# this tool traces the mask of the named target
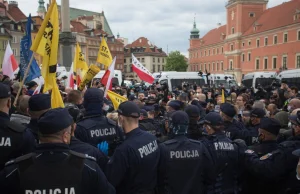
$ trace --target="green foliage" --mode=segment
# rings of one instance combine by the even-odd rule
[[[185,72],[187,69],[188,65],[186,59],[185,61],[185,56],[183,55],[178,51],[174,51],[168,54],[170,55],[167,58],[165,68],[166,71],[178,71]]]

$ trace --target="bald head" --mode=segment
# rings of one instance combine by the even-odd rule
[[[20,98],[20,100],[17,108],[20,113],[27,114],[27,111],[29,107],[29,102],[30,96],[24,95],[23,94]]]
[[[288,106],[292,107],[291,108],[290,110],[292,111],[296,109],[300,108],[300,100],[295,98],[296,99],[292,99],[289,103]]]
[[[197,96],[199,100],[199,101],[206,102],[206,95],[204,94],[201,94],[197,95]]]

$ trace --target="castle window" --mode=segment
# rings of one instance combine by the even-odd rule
[[[232,43],[230,46],[230,50],[233,51],[234,49],[234,47]]]
[[[273,44],[277,44],[278,40],[277,35],[274,35],[273,40]]]
[[[258,70],[260,68],[259,65],[259,59],[256,59],[256,67],[254,67]]]
[[[243,52],[242,57],[242,62],[246,61],[245,60],[245,54]]]
[[[268,37],[265,37],[265,46],[269,45],[268,44]]]
[[[232,34],[236,33],[235,32],[234,26],[233,28],[232,26],[231,33]]]
[[[268,67],[268,58],[265,58],[264,61],[264,69],[267,69]]]
[[[288,41],[288,33],[284,33],[284,41],[282,42],[287,43]]]
[[[248,46],[251,46],[251,40],[248,41]]]
[[[251,12],[249,13],[249,17],[255,17],[255,13]]]
[[[256,46],[259,47],[260,45],[260,40],[258,38],[256,41]]]
[[[224,70],[224,66],[222,61],[221,64],[221,70]]]
[[[296,57],[296,68],[300,68],[300,56],[299,53]]]
[[[248,53],[248,61],[251,61],[251,53]]]
[[[223,46],[221,49],[221,53],[223,53]]]
[[[273,65],[272,63],[273,69],[275,69],[277,68],[277,57],[273,57]]]
[[[242,44],[242,47],[246,46],[245,45],[244,41]]]
[[[230,65],[229,70],[233,70],[233,60],[230,60]]]
[[[300,40],[300,30],[298,30],[297,35],[297,40]]]
[[[282,65],[283,69],[286,69],[287,67],[287,56],[283,56],[282,59]]]

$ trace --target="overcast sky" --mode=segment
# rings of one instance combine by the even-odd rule
[[[211,29],[216,27],[218,23],[225,24],[226,19],[225,8],[225,4],[228,0],[131,0],[127,1],[121,0],[90,0],[86,1],[78,0],[70,0],[70,6],[76,8],[84,9],[99,12],[103,10],[112,30],[115,36],[119,32],[121,36],[128,38],[130,43],[131,42],[142,36],[146,37],[153,43],[159,47],[162,47],[165,52],[170,51],[178,50],[187,56],[188,51],[190,30],[192,29],[194,17],[196,13],[197,26],[200,31],[200,35],[201,37]],[[36,15],[38,4],[38,0],[18,0],[19,6],[26,15],[32,12],[32,15]],[[268,7],[272,7],[288,0],[269,0]],[[57,0],[58,4],[60,4],[61,0]],[[49,0],[44,0],[45,2],[49,2]]]

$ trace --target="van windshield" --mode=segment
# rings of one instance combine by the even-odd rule
[[[214,81],[214,85],[217,89],[220,85],[223,85],[225,89],[230,89],[232,87],[237,87],[237,82],[234,80],[227,81],[225,80],[216,80]]]
[[[258,88],[259,85],[263,87],[270,86],[273,82],[274,80],[275,82],[275,78],[256,78],[255,87],[256,88]]]
[[[174,89],[175,86],[175,88],[179,86],[182,86],[183,83],[191,85],[195,85],[194,84],[201,86],[205,85],[205,83],[204,79],[171,79],[171,84]]]
[[[253,79],[245,79],[247,80],[242,80],[242,84],[247,88],[251,88],[252,87]]]

